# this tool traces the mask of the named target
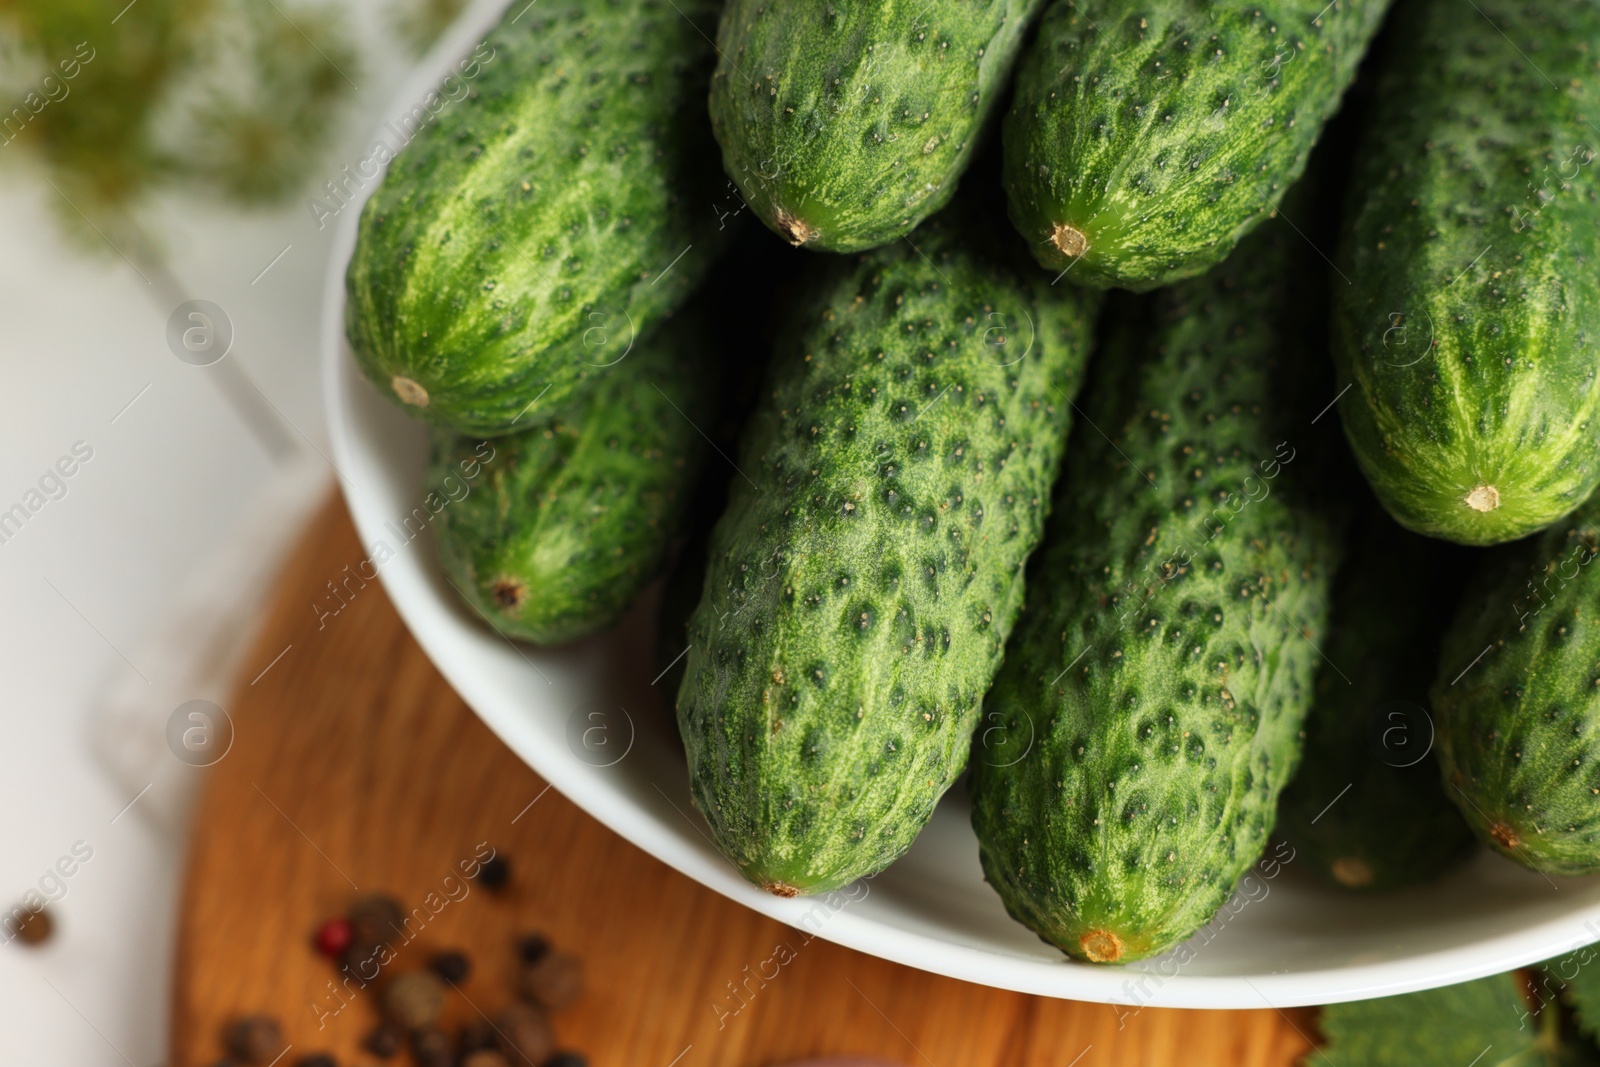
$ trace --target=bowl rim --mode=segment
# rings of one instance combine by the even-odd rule
[[[1527,965],[1600,940],[1600,902],[1511,932],[1486,937],[1450,948],[1382,961],[1287,974],[1263,972],[1254,976],[1178,974],[1159,979],[1155,992],[1132,997],[1127,987],[1145,970],[1013,956],[900,928],[845,910],[836,912],[815,936],[911,967],[983,985],[1044,996],[1104,1003],[1131,1008],[1277,1009],[1387,996],[1457,983]],[[466,671],[449,647],[457,641],[458,616],[444,609],[416,553],[404,553],[377,569],[384,588],[413,637],[450,684],[497,737],[552,786],[619,836],[695,881],[762,914],[797,928],[814,906],[812,899],[779,899],[746,882],[729,863],[696,847],[693,838],[632,801],[623,800],[584,764],[550,757],[530,732],[530,719],[494,686]],[[320,354],[327,428],[342,492],[364,545],[379,540],[385,519],[372,480],[358,477],[371,469],[359,446],[353,390],[368,388],[349,355],[344,334],[345,275],[363,205],[382,178],[360,189],[337,215],[321,297]],[[527,0],[474,0],[404,81],[374,129],[374,138],[436,87],[453,63],[472,48],[513,4],[533,5]]]

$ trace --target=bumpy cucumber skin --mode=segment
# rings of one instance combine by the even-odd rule
[[[701,105],[712,49],[690,18],[709,31],[718,7],[712,0],[544,0],[531,8],[516,3],[485,44],[494,51],[463,99],[450,104],[401,151],[365,207],[347,278],[347,337],[364,373],[380,391],[403,402],[412,414],[465,433],[486,436],[512,432],[559,410],[686,298],[711,264],[726,232],[713,211],[725,184],[715,173],[714,147]]]
[[[711,419],[718,394],[702,357],[706,330],[692,315],[673,322],[600,377],[572,413],[529,430],[483,442],[437,430],[429,487],[443,496],[454,496],[445,480],[484,444],[493,451],[472,491],[443,508],[436,520],[440,557],[446,577],[481,616],[502,633],[541,644],[564,643],[611,626],[661,570],[686,521],[686,511],[709,449],[693,423]]]
[[[1427,535],[1478,546],[1518,539],[1551,524],[1583,501],[1600,480],[1595,441],[1600,394],[1593,351],[1600,328],[1600,169],[1590,162],[1600,139],[1583,115],[1599,115],[1594,55],[1600,47],[1600,5],[1590,0],[1555,3],[1491,0],[1465,16],[1454,3],[1424,0],[1398,13],[1393,55],[1386,56],[1374,116],[1350,181],[1351,203],[1338,260],[1351,284],[1335,287],[1335,353],[1342,385],[1355,387],[1339,407],[1352,448],[1377,495],[1399,523]]]
[[[1595,604],[1600,601],[1600,502],[1592,502],[1536,538],[1497,550],[1474,579],[1443,645],[1432,695],[1438,719],[1438,744],[1447,792],[1480,838],[1499,852],[1527,866],[1552,874],[1579,875],[1600,871],[1600,671],[1596,655],[1600,634]]]
[[[891,0],[843,5],[826,0],[731,0],[724,9],[719,32],[719,62],[712,80],[710,110],[726,171],[759,217],[786,241],[834,253],[863,251],[898,239],[949,201],[1009,76],[1026,31],[1044,0]]]
[[[1439,642],[1460,580],[1462,559],[1446,545],[1403,531],[1373,501],[1363,511],[1334,587],[1331,617],[1306,728],[1307,737],[1301,767],[1281,798],[1276,833],[1287,840],[1307,867],[1326,880],[1351,890],[1382,891],[1433,879],[1469,855],[1475,839],[1441,785],[1426,713]]]
[[[1299,311],[1316,301],[1295,256],[1308,251],[1291,228],[1274,219],[1212,274],[1106,313],[1114,322],[1067,459],[1044,544],[1029,570],[1030,597],[986,705],[972,761],[973,818],[984,872],[1013,916],[1071,956],[1103,964],[1161,953],[1209,920],[1268,841],[1280,792],[1296,766],[1328,610],[1329,582],[1340,550],[1339,527],[1310,492],[1317,481],[1306,390],[1311,353],[1300,350],[1314,330]]]
[[[1220,4],[1197,0],[1159,0],[1137,5],[1118,0],[1054,0],[1019,66],[1015,97],[1004,123],[1005,180],[1013,223],[1029,241],[1039,262],[1080,285],[1146,290],[1203,272],[1222,260],[1247,232],[1272,213],[1289,185],[1300,176],[1325,121],[1333,114],[1387,8],[1388,0],[1275,0],[1246,4]]]
[[[690,621],[690,651],[677,707],[696,802],[721,849],[750,881],[780,895],[823,892],[879,871],[905,852],[967,760],[972,727],[1022,599],[1024,563],[1039,537],[1087,355],[1093,301],[984,249],[995,228],[939,218],[926,223],[915,250],[904,242],[828,267],[796,327],[782,336],[763,399],[746,430],[728,510],[714,530],[702,599]]]

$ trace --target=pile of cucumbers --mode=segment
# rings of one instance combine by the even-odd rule
[[[1381,891],[1434,878],[1484,845],[1551,875],[1600,872],[1600,566],[1600,334],[1600,0],[1149,0],[929,0],[911,5],[808,0],[545,0],[513,7],[486,40],[496,59],[396,157],[363,211],[347,279],[347,336],[370,383],[436,429],[431,480],[447,500],[433,520],[443,573],[486,624],[512,638],[557,645],[609,628],[662,576],[659,670],[672,688],[695,803],[718,847],[748,880],[780,896],[825,892],[881,871],[907,851],[947,790],[963,782],[986,876],[1014,917],[1075,959],[1114,964],[1166,952],[1209,922],[1276,835],[1275,858],[1351,890]]]

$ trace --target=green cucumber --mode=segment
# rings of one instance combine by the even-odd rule
[[[863,251],[898,239],[948,201],[1007,82],[1025,33],[1044,0],[944,0],[843,4],[828,0],[730,0],[723,12],[718,41],[719,62],[711,83],[710,112],[726,169],[745,200],[771,229],[795,245],[835,252]]]
[[[1600,48],[1600,5],[1590,0],[1543,4],[1514,0],[1484,0],[1476,10],[1441,0],[1422,0],[1401,13],[1376,92],[1377,104],[1350,182],[1351,200],[1338,261],[1348,285],[1336,285],[1335,352],[1342,385],[1355,387],[1339,407],[1352,448],[1380,500],[1401,525],[1430,536],[1481,546],[1521,538],[1554,522],[1580,504],[1600,481],[1596,439],[1600,398],[1593,347],[1600,319],[1600,167],[1593,166],[1600,108],[1584,87],[1597,88],[1593,57]]]
[[[1327,617],[1330,576],[1341,548],[1336,524],[1314,498],[1316,453],[1306,394],[1315,379],[1306,345],[1318,325],[1305,313],[1317,304],[1306,244],[1283,220],[1274,220],[1212,274],[1107,311],[1114,321],[1058,491],[1044,545],[1030,568],[1030,599],[989,697],[972,764],[973,817],[983,869],[1013,916],[1071,956],[1104,964],[1163,952],[1208,921],[1266,845],[1279,794],[1295,768]]]
[[[487,436],[515,431],[566,405],[686,299],[709,267],[728,227],[715,208],[728,195],[715,175],[714,146],[701,104],[712,48],[692,19],[709,28],[718,5],[712,0],[545,0],[537,5],[516,4],[474,54],[477,70],[460,99],[449,103],[402,148],[363,210],[347,278],[346,332],[360,367],[374,385],[418,416],[463,433]]]
[[[443,573],[469,604],[501,633],[543,644],[560,644],[603,629],[617,621],[663,566],[685,523],[688,505],[709,449],[697,426],[713,417],[718,395],[703,358],[708,330],[695,314],[681,316],[600,377],[572,412],[525,431],[484,442],[438,430],[429,488],[452,500],[435,521]],[[482,462],[483,476],[459,499],[450,484],[473,458]]]
[[[1454,597],[1462,562],[1449,546],[1410,534],[1394,524],[1375,502],[1364,508],[1345,563],[1335,583],[1330,625],[1306,727],[1307,737],[1301,768],[1281,798],[1276,833],[1287,840],[1314,873],[1347,889],[1379,891],[1428,880],[1465,858],[1475,839],[1441,786],[1438,762],[1431,752],[1434,731],[1426,709],[1442,628],[1441,617]]]
[[[965,763],[978,711],[1022,599],[1024,563],[1039,537],[1088,349],[1092,302],[993,251],[994,225],[942,216],[926,223],[915,249],[904,242],[824,267],[796,325],[782,336],[762,399],[746,431],[727,511],[714,530],[702,598],[690,621],[686,672],[677,705],[695,800],[718,846],[749,880],[781,896],[828,891],[884,868],[905,852]]]
[[[1115,0],[1055,0],[1019,66],[1015,98],[1004,124],[1005,177],[1013,222],[1029,241],[1039,262],[1081,285],[1145,290],[1201,273],[1224,259],[1246,233],[1274,212],[1285,191],[1304,169],[1311,149],[1351,80],[1389,0],[1270,0],[1249,4],[1170,0],[1131,5]]]
[[[1474,578],[1444,642],[1432,695],[1438,719],[1438,749],[1448,792],[1479,837],[1505,856],[1546,873],[1574,875],[1600,872],[1600,624],[1595,608],[1600,599],[1600,501],[1594,501],[1536,538],[1495,550]]]

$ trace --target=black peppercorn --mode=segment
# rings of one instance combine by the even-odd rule
[[[393,897],[386,894],[373,894],[355,901],[346,916],[351,926],[351,950],[362,956],[367,956],[372,948],[404,935],[405,912],[400,903]]]
[[[530,933],[518,939],[516,946],[517,954],[521,964],[530,965],[536,964],[549,951],[550,947],[548,940],[540,933]]]
[[[505,859],[495,855],[481,865],[476,879],[486,888],[492,891],[497,891],[506,885],[510,877],[510,870],[509,865]]]
[[[383,1059],[391,1058],[397,1054],[402,1046],[404,1035],[402,1028],[394,1022],[387,1021],[380,1024],[363,1039],[362,1047],[373,1055]]]
[[[531,1004],[516,1003],[503,1010],[495,1021],[501,1051],[506,1058],[514,1063],[541,1063],[554,1047],[554,1036],[543,1010]]]
[[[469,957],[463,952],[455,950],[447,950],[434,954],[428,962],[428,966],[435,974],[449,985],[456,986],[467,980],[471,972],[471,963]]]
[[[413,1031],[437,1025],[443,1009],[446,988],[436,975],[426,970],[402,973],[390,981],[383,995],[383,1005],[386,1016],[407,1030]]]
[[[444,1031],[436,1026],[429,1026],[414,1031],[411,1040],[412,1054],[418,1067],[454,1067],[455,1059],[450,1039]]]
[[[249,1065],[265,1065],[271,1063],[283,1050],[285,1045],[280,1024],[276,1018],[264,1015],[253,1015],[238,1018],[227,1026],[224,1036],[224,1043],[231,1055]]]
[[[468,1022],[462,1028],[458,1036],[457,1046],[459,1055],[464,1058],[472,1052],[498,1048],[498,1036],[493,1026],[485,1020],[480,1019]]]
[[[581,996],[584,986],[584,973],[581,961],[576,957],[560,951],[546,951],[532,964],[522,964],[519,977],[519,991],[523,997],[538,1002],[551,1011],[558,1011],[570,1005]]]
[[[588,1067],[588,1061],[582,1054],[570,1051],[558,1051],[542,1067]]]
[[[340,968],[343,973],[352,976],[363,983],[374,981],[378,977],[388,951],[381,945],[360,946],[352,944],[340,958]]]

